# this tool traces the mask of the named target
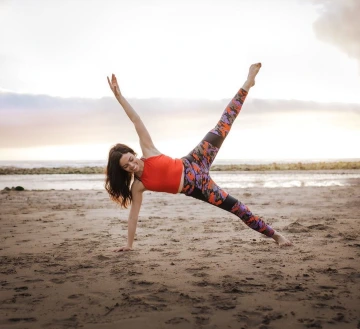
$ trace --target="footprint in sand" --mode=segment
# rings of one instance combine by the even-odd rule
[[[264,313],[253,311],[248,311],[244,310],[234,314],[234,316],[238,322],[246,328],[267,328],[266,326],[262,325],[261,324],[261,317]],[[260,325],[260,327],[256,326]]]
[[[205,325],[209,324],[210,320],[209,317],[197,316],[196,315],[195,320],[196,324],[199,325]]]
[[[200,273],[195,273],[191,274],[195,277],[199,277],[202,278],[210,276],[208,274],[203,272],[198,272]]]
[[[142,286],[149,286],[154,284],[154,282],[152,282],[144,280],[129,280],[130,283],[135,284]]]
[[[69,299],[76,299],[81,297],[85,295],[82,294],[71,294],[73,295],[69,295],[68,298]]]
[[[190,321],[185,318],[181,317],[175,317],[171,319],[170,319],[164,322],[167,324],[174,324],[187,323]]]
[[[316,225],[312,225],[308,226],[309,229],[314,230],[327,230],[331,229],[327,226],[322,224],[314,224]]]
[[[112,259],[108,257],[103,255],[97,255],[99,256],[94,256],[95,258],[101,261],[109,260]]]
[[[54,322],[50,323],[44,325],[50,327],[53,327],[54,324],[56,328],[60,326],[66,328],[77,328],[79,324],[76,315],[74,315],[68,318],[58,319],[56,319],[52,321]]]
[[[293,222],[283,229],[291,233],[304,233],[309,232],[309,228],[306,227],[297,222]]]
[[[211,314],[212,312],[210,307],[206,306],[194,306],[192,310],[191,309],[191,314]]]
[[[10,318],[7,320],[14,323],[23,322],[36,322],[37,320],[36,318],[32,317],[25,317],[23,318]]]
[[[17,298],[15,297],[28,297],[33,296],[29,293],[19,293],[21,294],[17,294],[13,297]]]
[[[270,324],[270,322],[283,318],[283,315],[281,313],[277,312],[274,312],[264,315],[262,323],[265,324]]]
[[[310,328],[323,328],[322,326],[322,322],[319,320],[312,319],[306,318],[302,318],[298,319],[299,322],[305,324],[306,327]]]
[[[237,304],[237,297],[233,296],[227,297],[225,297],[214,295],[211,296],[213,306],[218,309],[223,310],[230,310],[236,308]]]
[[[62,284],[66,281],[63,279],[54,278],[54,279],[49,280],[53,283],[60,284]]]

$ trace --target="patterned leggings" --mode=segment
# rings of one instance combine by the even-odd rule
[[[219,187],[212,179],[209,174],[209,170],[224,140],[228,134],[232,124],[240,112],[248,92],[241,88],[224,111],[220,119],[215,128],[211,130],[197,146],[186,156],[182,158],[185,172],[184,186],[181,192],[188,196],[196,198],[209,203],[232,213],[239,217],[243,222],[251,228],[269,237],[274,234],[274,230],[260,218],[252,214],[248,207],[230,195]]]

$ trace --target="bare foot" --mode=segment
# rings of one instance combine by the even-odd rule
[[[275,232],[273,236],[272,237],[280,247],[291,246],[293,245],[291,241],[286,238],[282,235],[276,232]]]
[[[259,71],[261,67],[261,63],[255,63],[257,64],[252,64],[249,69],[249,71],[247,79],[242,88],[247,91],[252,87],[255,85],[255,78]]]

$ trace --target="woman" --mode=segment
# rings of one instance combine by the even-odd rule
[[[128,240],[127,245],[120,248],[115,251],[127,251],[132,250],[142,198],[143,192],[147,190],[172,193],[182,193],[209,203],[221,208],[234,214],[244,221],[249,227],[273,239],[281,246],[290,246],[291,242],[273,229],[257,216],[252,214],[249,208],[220,188],[211,178],[209,174],[209,169],[241,108],[250,88],[255,85],[255,78],[261,67],[261,62],[250,66],[248,77],[243,86],[225,109],[218,123],[190,153],[181,159],[173,159],[163,154],[156,149],[146,128],[139,116],[123,96],[119,88],[115,75],[113,73],[111,81],[107,77],[109,85],[115,96],[134,125],[139,138],[143,157],[137,159],[135,151],[123,144],[117,144],[110,150],[107,168],[107,174],[105,187],[113,200],[125,208],[131,204],[128,222]]]

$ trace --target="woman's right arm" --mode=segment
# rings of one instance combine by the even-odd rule
[[[131,189],[132,197],[132,201],[129,215],[128,220],[128,238],[127,245],[120,248],[114,250],[115,252],[124,251],[128,251],[132,250],[137,226],[138,218],[140,210],[142,203],[142,199],[144,188],[141,182],[135,180],[133,184]]]
[[[161,154],[156,148],[153,143],[152,139],[147,129],[139,116],[130,104],[121,93],[114,73],[111,80],[107,77],[108,82],[110,87],[113,92],[115,97],[123,108],[125,112],[134,125],[140,141],[140,145],[144,156],[146,157],[154,155]]]

